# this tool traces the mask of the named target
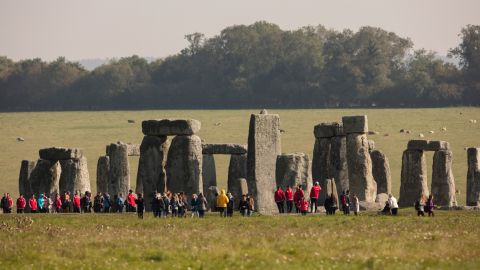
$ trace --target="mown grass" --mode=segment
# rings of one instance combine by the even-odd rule
[[[143,136],[141,132],[141,120],[174,117],[185,117],[197,119],[203,123],[199,136],[208,143],[229,142],[247,144],[249,117],[251,113],[258,113],[259,109],[255,110],[178,110],[132,111],[70,112],[10,113],[0,113],[0,193],[11,192],[16,196],[18,192],[18,176],[21,159],[38,159],[38,149],[51,146],[78,147],[84,149],[88,158],[90,177],[93,191],[95,191],[96,164],[98,156],[103,155],[107,144],[121,140],[125,142],[140,143]],[[480,146],[480,123],[476,124],[469,123],[470,118],[480,120],[480,108],[471,108],[460,107],[456,108],[424,109],[343,109],[293,110],[269,110],[270,113],[279,113],[281,120],[281,128],[287,131],[282,134],[282,152],[304,152],[312,155],[314,141],[313,126],[321,122],[340,121],[343,115],[368,114],[370,130],[380,131],[380,135],[370,135],[369,138],[375,140],[377,148],[382,149],[389,158],[392,171],[393,191],[398,197],[400,182],[401,157],[408,140],[418,138],[418,133],[423,133],[426,139],[446,140],[451,143],[454,156],[453,169],[457,185],[459,203],[465,203],[466,177],[467,165],[465,147]],[[225,188],[229,158],[226,156],[216,155],[218,183]],[[138,157],[130,157],[132,186],[135,185]],[[401,128],[410,130],[411,134],[398,133]],[[26,142],[17,142],[16,137],[24,137]],[[128,119],[136,120],[135,124],[127,124]],[[432,154],[428,154],[430,170]],[[447,127],[447,132],[441,132],[441,127]]]
[[[256,216],[248,218],[236,217],[226,220],[211,214],[204,219],[179,218],[155,219],[149,214],[143,221],[131,214],[35,215],[0,215],[0,269],[7,269],[227,269],[321,269],[477,269],[480,264],[480,242],[478,238],[480,231],[480,214],[476,212],[456,211],[445,212],[437,211],[435,218],[418,218],[412,209],[404,209],[399,217],[379,216],[373,213],[363,213],[359,216],[340,216],[328,217],[323,215],[307,216]]]

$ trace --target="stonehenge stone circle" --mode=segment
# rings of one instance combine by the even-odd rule
[[[247,180],[244,178],[238,178],[228,182],[228,190],[232,195],[234,198],[234,207],[238,207],[239,203],[241,199],[243,194],[248,194],[248,189]]]
[[[35,167],[36,163],[35,161],[23,160],[22,160],[20,169],[19,180],[19,194],[23,194],[26,198],[29,198],[32,194],[30,183],[30,179],[31,173]]]
[[[439,141],[419,140],[410,140],[407,145],[407,149],[412,150],[434,151],[445,150],[449,150],[449,143],[445,141]]]
[[[449,207],[457,205],[455,192],[456,192],[455,186],[455,182],[452,170],[452,152],[449,150],[439,150],[435,152],[433,159],[432,174],[431,192],[435,199],[435,204],[442,206],[447,206]]]
[[[203,192],[202,167],[202,161],[203,157],[202,152],[202,143],[200,138],[195,135],[188,136],[182,135],[176,135],[174,138],[169,149],[166,167],[167,177],[167,189],[173,192],[183,192],[189,196]]]
[[[136,192],[144,194],[144,199],[148,202],[152,201],[154,192],[165,192],[167,183],[166,169],[165,169],[170,142],[166,136],[144,136],[144,137],[140,146],[140,155],[138,169],[137,173]],[[151,205],[148,203],[144,206],[147,211],[151,211]]]
[[[303,189],[307,189],[311,184],[311,179],[309,169],[309,158],[307,154],[303,153],[285,153],[277,156],[276,165],[276,170],[275,177],[277,186],[281,186],[284,190],[288,186],[293,188],[299,185],[303,185]]]
[[[85,193],[85,191],[91,191],[89,175],[87,163],[87,158],[84,156],[79,159],[59,160],[61,166],[62,172],[60,180],[60,192],[69,191],[72,195],[77,191],[81,193]]]
[[[480,206],[480,148],[471,147],[467,149],[468,168],[467,177],[467,189],[466,202],[467,206]]]
[[[262,114],[252,114],[250,119],[248,141],[247,168],[247,177],[249,193],[253,194],[255,202],[255,206],[259,213],[264,214],[270,214],[278,212],[274,199],[276,160],[281,151],[280,117],[276,114],[269,114],[266,112]]]
[[[247,175],[247,154],[242,154],[244,155],[231,155],[228,170],[228,180],[227,182],[228,190],[231,191],[233,196],[237,199],[231,190],[231,187],[236,187],[238,179],[241,178],[246,179]]]
[[[372,172],[372,163],[369,151],[369,146],[367,137],[365,133],[368,132],[368,121],[366,116],[344,116],[342,119],[344,132],[347,133],[347,159],[349,178],[349,188],[352,194],[357,194],[360,201],[373,202],[375,201],[377,190],[376,182],[374,180]]]
[[[82,150],[77,148],[70,148],[56,147],[52,147],[50,148],[40,149],[39,152],[40,159],[56,161],[57,160],[79,159],[83,156]]]
[[[200,129],[201,125],[200,121],[192,119],[160,119],[158,120],[147,120],[142,122],[142,131],[144,135],[157,136],[183,135],[193,135],[197,133]]]
[[[205,191],[211,186],[217,186],[216,172],[216,168],[214,156],[210,154],[203,154],[202,166],[203,190]]]
[[[372,162],[372,172],[374,179],[377,184],[377,193],[382,193],[391,194],[391,173],[389,164],[389,160],[383,152],[379,150],[373,150],[370,154]]]
[[[126,144],[120,142],[118,143],[113,143],[109,145],[109,153],[110,164],[108,182],[108,191],[110,195],[121,194],[125,197],[128,193],[130,186],[130,171],[128,159],[128,148]]]
[[[247,153],[247,147],[246,145],[234,144],[203,144],[202,147],[202,153],[207,155],[222,154],[241,155]]]
[[[109,156],[100,156],[97,162],[97,175],[96,182],[97,192],[108,193],[108,183],[109,183],[108,179],[109,175],[110,163]]]
[[[416,200],[418,200],[422,194],[428,196],[429,193],[427,183],[427,170],[426,159],[424,151],[420,150],[410,150],[408,149],[403,152],[402,160],[401,181],[400,189],[399,206],[404,207],[413,206]]]

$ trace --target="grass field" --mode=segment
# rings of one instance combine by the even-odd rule
[[[149,215],[142,221],[132,214],[34,215],[0,215],[0,269],[265,269],[269,268],[280,269],[477,269],[480,264],[480,242],[478,238],[480,231],[480,216],[477,212],[459,211],[437,211],[435,218],[418,218],[412,209],[403,209],[398,217],[376,215],[372,213],[363,213],[359,216],[326,216],[322,215],[308,216],[256,216],[248,218],[236,217],[227,220],[213,215],[203,219],[180,218],[156,219]]]
[[[141,120],[174,117],[185,117],[197,119],[203,123],[199,136],[209,143],[218,143],[222,142],[247,143],[249,115],[260,110],[160,110],[156,111],[116,111],[94,112],[66,112],[0,113],[0,193],[9,192],[18,195],[18,178],[20,163],[23,159],[38,160],[38,149],[53,146],[78,147],[84,149],[88,159],[90,176],[93,190],[95,191],[96,165],[98,156],[103,155],[107,144],[121,140],[125,142],[140,143],[143,136],[141,132]],[[308,110],[268,110],[280,115],[282,129],[287,130],[282,136],[282,152],[307,152],[311,157],[314,141],[313,126],[321,122],[332,121],[340,121],[343,115],[368,114],[370,130],[378,131],[381,135],[370,135],[369,138],[375,140],[377,148],[384,151],[390,160],[394,193],[398,195],[400,180],[401,156],[408,140],[418,138],[418,133],[423,133],[426,139],[434,139],[450,141],[454,156],[454,173],[459,193],[458,198],[459,203],[464,203],[467,164],[465,147],[480,146],[480,124],[469,123],[470,119],[480,119],[480,108],[460,108],[424,109],[330,109]],[[229,156],[217,155],[217,178],[221,186],[225,188]],[[131,184],[135,185],[138,157],[131,157]],[[398,133],[401,128],[411,130],[411,134]],[[127,124],[128,119],[136,119],[136,124]],[[25,142],[16,142],[17,137],[25,137]],[[430,169],[433,154],[428,153]],[[441,132],[441,127],[447,127],[447,132]],[[428,134],[431,129],[435,134]],[[220,127],[214,124],[220,122]]]

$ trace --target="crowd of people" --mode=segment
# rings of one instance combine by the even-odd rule
[[[16,202],[16,213],[24,213],[27,209],[31,213],[111,213],[136,212],[139,218],[143,218],[146,203],[150,204],[154,218],[179,217],[187,217],[189,211],[191,217],[203,218],[208,210],[217,212],[223,217],[232,217],[236,208],[242,216],[251,216],[255,210],[253,194],[243,194],[236,207],[234,198],[231,193],[222,189],[219,194],[215,194],[215,199],[210,206],[206,197],[202,193],[192,194],[190,200],[184,192],[174,193],[169,191],[161,193],[155,191],[150,202],[146,202],[142,193],[136,194],[130,189],[125,199],[121,193],[112,197],[107,193],[97,193],[92,199],[92,194],[88,191],[83,194],[76,192],[72,195],[67,191],[60,194],[55,194],[49,197],[42,193],[36,198],[34,194],[29,198],[25,198],[21,193]],[[294,191],[289,185],[284,190],[279,185],[274,194],[274,199],[280,214],[297,213],[303,215],[319,212],[319,199],[322,189],[317,181],[311,188],[308,197],[300,184]],[[341,210],[345,216],[353,212],[356,216],[360,211],[360,205],[358,197],[347,190],[342,192],[340,198],[333,192],[326,194],[323,204],[326,215],[335,215],[337,210]],[[418,216],[423,216],[427,213],[429,217],[434,215],[434,203],[432,194],[428,198],[423,194],[415,203],[415,208]],[[390,193],[385,205],[379,214],[388,215],[397,215],[399,206],[396,198]],[[5,214],[12,212],[14,202],[10,194],[6,193],[2,198],[0,207]]]

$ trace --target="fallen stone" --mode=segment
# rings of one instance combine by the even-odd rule
[[[346,116],[342,117],[343,129],[346,134],[355,133],[368,133],[368,120],[366,115],[362,115],[364,116]]]
[[[200,121],[192,119],[160,119],[158,120],[147,120],[142,122],[142,131],[145,135],[156,136],[184,135],[191,135],[195,134],[200,130],[201,126]]]
[[[202,147],[202,153],[205,154],[209,155],[220,154],[235,155],[239,155],[246,154],[247,152],[247,147],[246,145],[234,144],[203,144]]]
[[[48,160],[52,160],[54,161],[59,160],[76,159],[80,159],[83,155],[82,150],[77,148],[70,148],[54,147],[50,147],[52,148],[48,148],[40,149],[39,152],[40,159]]]
[[[391,194],[391,173],[388,159],[383,152],[378,150],[373,150],[370,154],[372,162],[372,172],[374,179],[377,184],[377,193],[382,193]]]
[[[361,211],[381,211],[383,208],[385,204],[385,202],[381,203],[374,202],[370,202],[360,201],[359,203],[359,207]]]
[[[429,194],[427,183],[427,171],[425,153],[421,150],[408,150],[408,149],[403,152],[402,161],[402,165],[400,189],[399,206],[402,207],[412,207],[416,201],[420,198],[423,193],[427,197]]]
[[[473,148],[468,148],[467,153],[468,164],[467,179],[467,193],[466,202],[467,206],[480,206],[480,148],[475,148],[471,147]]]
[[[444,150],[448,150],[449,148],[449,143],[445,141],[439,141],[419,140],[410,140],[407,145],[407,149],[414,150],[433,151]]]
[[[435,152],[433,159],[431,192],[435,199],[436,205],[451,206],[457,205],[455,192],[456,192],[455,186],[455,182],[452,170],[452,162],[453,156],[451,150],[440,150]]]
[[[249,191],[254,197],[256,210],[262,214],[272,214],[279,211],[274,201],[275,179],[276,161],[277,157],[281,152],[281,135],[279,130],[280,124],[280,119],[278,115],[274,114],[252,114],[250,120],[248,142],[247,169],[247,178]]]
[[[108,181],[110,165],[109,156],[100,156],[97,162],[97,175],[96,182],[97,192],[108,193],[108,185],[109,181]]]

